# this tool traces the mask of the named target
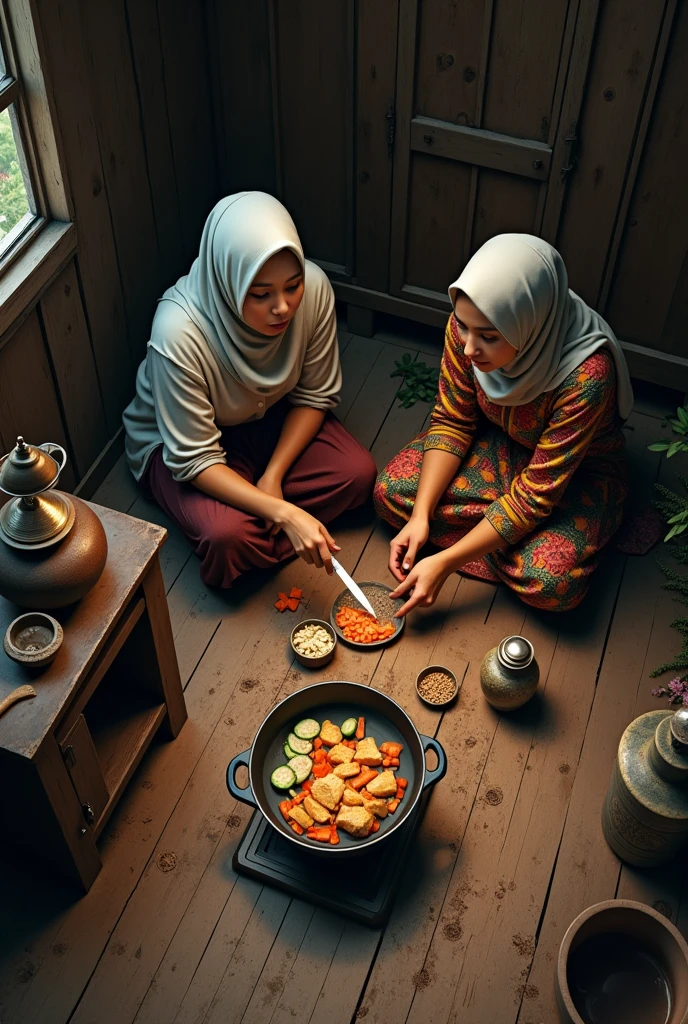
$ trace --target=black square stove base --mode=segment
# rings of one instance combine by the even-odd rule
[[[388,919],[422,814],[422,807],[407,824],[382,844],[378,844],[369,852],[346,857],[309,854],[282,837],[263,817],[259,811],[255,811],[233,858],[233,870],[329,910],[342,914],[370,927],[379,927]]]

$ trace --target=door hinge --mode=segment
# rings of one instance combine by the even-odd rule
[[[72,745],[68,745],[64,750],[63,754],[63,758],[66,764],[69,768],[73,768],[76,764],[76,757]]]
[[[577,151],[579,140],[576,133],[576,123],[574,122],[570,127],[568,134],[564,137],[564,153],[563,164],[560,172],[563,181],[567,176],[573,169],[576,163]]]
[[[391,160],[393,154],[395,137],[396,123],[396,113],[394,105],[392,103],[385,117],[387,121],[387,141],[388,155]]]

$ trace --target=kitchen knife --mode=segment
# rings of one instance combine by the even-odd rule
[[[360,588],[343,568],[336,558],[331,557],[332,566],[337,574],[351,593],[372,616],[377,619],[377,617],[372,606]]]

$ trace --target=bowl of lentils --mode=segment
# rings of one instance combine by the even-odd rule
[[[291,635],[291,647],[298,661],[303,665],[310,668],[319,668],[329,663],[333,658],[337,639],[335,632],[330,624],[323,620],[313,618],[304,620],[293,628]]]
[[[459,691],[459,685],[455,674],[445,667],[438,665],[432,665],[423,669],[418,675],[416,681],[416,689],[419,696],[426,704],[435,707],[447,706],[455,699]]]

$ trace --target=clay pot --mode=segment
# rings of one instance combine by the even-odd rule
[[[480,674],[481,689],[486,700],[496,709],[502,711],[512,711],[522,706],[533,697],[537,689],[539,680],[539,668],[534,656],[534,649],[529,640],[519,636],[512,636],[504,639],[501,643],[486,654],[481,665]]]
[[[590,907],[576,918],[566,932],[559,951],[555,977],[557,1003],[561,1020],[565,1024],[589,1024],[590,1017],[586,1020],[576,1009],[570,988],[569,970],[572,958],[586,942],[604,936],[605,950],[618,937],[619,943],[631,942],[659,965],[668,983],[671,995],[671,1010],[665,1024],[688,1024],[688,946],[678,930],[662,915],[649,906],[629,900],[609,900]],[[655,1024],[644,1016],[638,1017],[636,1022],[629,1018],[627,1024]]]
[[[40,610],[60,608],[78,601],[95,585],[103,570],[107,557],[107,541],[104,529],[98,517],[84,501],[69,495],[75,509],[75,520],[65,537],[56,544],[32,550],[15,548],[0,540],[0,595],[21,607]]]

